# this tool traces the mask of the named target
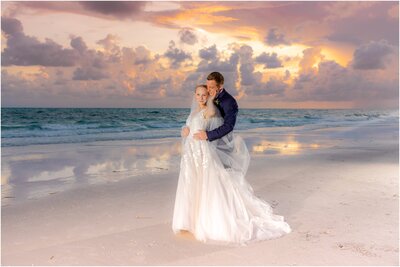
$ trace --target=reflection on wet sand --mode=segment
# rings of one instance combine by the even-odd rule
[[[261,140],[255,143],[252,147],[251,151],[254,153],[267,153],[276,154],[276,153],[284,155],[291,155],[300,154],[303,150],[308,149],[317,149],[321,147],[321,145],[317,143],[301,143],[292,135],[288,135],[286,140],[281,141],[281,140],[277,141],[269,140]]]
[[[171,170],[179,171],[181,148],[181,141],[173,138],[142,142],[100,142],[81,144],[48,145],[25,147],[3,147],[1,176],[2,190],[2,205],[7,205],[15,201],[38,198],[76,187],[95,184],[109,183],[140,176]],[[251,154],[275,154],[292,155],[303,153],[308,149],[321,149],[321,139],[316,143],[309,139],[299,140],[293,134],[279,135],[266,137],[258,133],[256,137],[246,136],[245,141]]]
[[[6,152],[2,159],[1,181],[2,185],[2,205],[8,205],[13,201],[38,198],[79,186],[103,183],[115,182],[137,176],[160,172],[179,167],[180,149],[180,142],[175,139],[170,141],[151,142],[143,144],[129,144],[117,145],[113,143],[73,146],[75,145],[64,144],[62,153],[54,153],[53,149],[58,145],[41,146],[34,151],[28,151],[32,148],[3,148]],[[15,151],[21,152],[20,149],[27,149],[19,156],[15,156]]]

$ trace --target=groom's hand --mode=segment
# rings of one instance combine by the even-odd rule
[[[208,139],[207,135],[205,131],[200,131],[193,135],[193,137],[197,140],[206,140]]]

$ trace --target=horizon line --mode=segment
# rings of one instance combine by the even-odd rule
[[[41,109],[39,108],[48,109],[190,109],[190,107],[25,107],[11,106],[5,107],[1,106],[1,108],[22,108]],[[395,108],[369,108],[365,107],[363,108],[239,108],[240,111],[240,109],[249,110],[254,110],[273,109],[277,109],[298,110],[399,110],[399,107]]]

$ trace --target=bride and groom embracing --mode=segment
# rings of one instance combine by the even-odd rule
[[[255,196],[252,188],[245,178],[249,164],[250,156],[245,143],[241,137],[233,132],[238,111],[237,101],[223,88],[224,78],[219,72],[213,72],[207,76],[207,84],[196,86],[190,113],[182,130],[182,149],[179,178],[177,188],[173,216],[172,228],[175,234],[184,231],[190,231],[198,241],[206,242],[213,241],[246,245],[248,242],[277,238],[292,231],[290,227],[284,220],[284,216],[275,215],[269,203]]]

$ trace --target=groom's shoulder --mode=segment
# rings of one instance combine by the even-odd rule
[[[222,97],[221,98],[222,102],[224,103],[223,106],[228,107],[228,106],[232,107],[236,109],[238,109],[238,105],[235,98],[230,94],[228,93],[226,89],[224,89],[224,93]]]
[[[236,102],[235,98],[230,94],[229,93],[224,87],[224,93],[222,97],[226,99],[230,99],[228,100]]]

